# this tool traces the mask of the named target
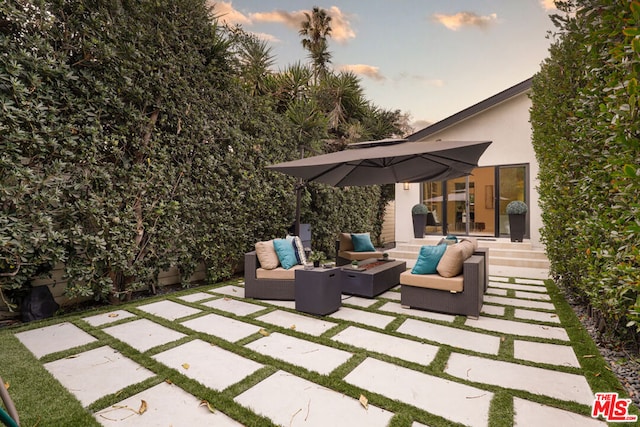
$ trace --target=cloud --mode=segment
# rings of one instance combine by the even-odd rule
[[[363,64],[351,64],[347,65],[339,66],[339,70],[344,71],[349,71],[357,75],[365,76],[377,81],[382,81],[386,80],[385,76],[379,72],[379,68],[374,66]]]
[[[296,31],[300,29],[302,23],[306,18],[305,13],[311,13],[311,10],[302,10],[290,12],[283,10],[276,10],[264,12],[257,12],[246,15],[234,8],[231,1],[227,2],[222,1],[208,0],[209,5],[214,5],[214,11],[215,15],[220,17],[220,20],[232,25],[239,24],[246,26],[250,26],[256,23],[274,23],[281,24]],[[327,10],[327,14],[331,17],[331,38],[339,43],[345,43],[349,40],[355,38],[356,34],[351,25],[350,16],[344,13],[337,6],[333,6]]]
[[[214,6],[213,12],[216,17],[222,22],[232,25],[238,24],[245,25],[251,25],[251,21],[248,17],[237,10],[233,7],[232,2],[217,1],[213,0],[208,0],[208,6]]]
[[[546,10],[555,10],[556,8],[554,0],[540,0],[540,3],[542,7]]]
[[[348,15],[343,13],[338,7],[332,6],[328,11],[329,16],[331,16],[332,38],[339,43],[346,43],[347,41],[356,37],[355,33],[351,26]]]
[[[475,13],[463,11],[452,15],[438,14],[434,14],[433,18],[436,22],[440,23],[450,30],[456,31],[462,27],[475,26],[483,29],[497,22],[497,14],[493,13],[486,16],[481,16]]]
[[[301,24],[305,18],[304,11],[289,12],[282,10],[275,10],[268,12],[263,12],[251,13],[250,16],[252,22],[280,23],[292,29],[299,29]]]

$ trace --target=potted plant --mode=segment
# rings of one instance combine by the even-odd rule
[[[423,204],[417,204],[412,207],[412,214],[414,233],[414,238],[423,238],[425,233],[425,229],[427,222],[428,208]]]
[[[506,207],[506,212],[509,217],[509,223],[511,242],[522,242],[525,234],[526,214],[528,210],[527,205],[521,201],[511,201]]]
[[[382,257],[384,261],[388,261],[389,257],[389,255],[386,251],[385,253],[383,253]]]
[[[313,263],[314,267],[319,267],[321,262],[322,262],[326,259],[324,252],[320,251],[314,251],[309,255],[308,260]]]
[[[353,260],[351,263],[352,268],[357,269],[359,266],[359,262],[357,260]]]

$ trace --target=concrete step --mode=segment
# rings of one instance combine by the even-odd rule
[[[549,262],[545,252],[542,248],[535,248],[529,241],[521,242],[512,242],[508,239],[497,239],[495,240],[478,240],[478,247],[489,247],[489,264],[499,266],[519,267],[545,269],[549,269]],[[421,246],[426,245],[435,245],[440,241],[441,237],[437,236],[430,236],[423,239],[413,239],[409,242],[398,242],[396,248],[387,251],[392,258],[406,261],[412,265],[415,263]]]

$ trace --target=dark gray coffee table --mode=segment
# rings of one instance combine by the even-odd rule
[[[341,296],[340,269],[336,268],[314,268],[310,270],[304,270],[300,269],[295,271],[295,308],[296,310],[316,315],[324,315],[332,313],[338,310],[341,305]]]
[[[340,280],[342,289],[342,293],[365,297],[372,298],[390,289],[399,284],[399,275],[406,270],[406,262],[398,261],[385,261],[381,262],[375,258],[360,262],[360,268],[377,262],[381,264],[361,271],[356,270],[349,266],[342,267],[340,274]]]

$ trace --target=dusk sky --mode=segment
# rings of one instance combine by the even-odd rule
[[[308,63],[307,51],[303,50],[298,32],[305,13],[316,6],[327,10],[332,19],[332,36],[329,40],[329,49],[332,54],[332,69],[350,70],[359,76],[367,98],[379,107],[409,113],[417,131],[428,123],[436,122],[533,76],[548,53],[551,41],[546,34],[554,29],[548,14],[557,13],[551,0],[337,0],[327,3],[307,2],[296,0],[234,0],[216,2],[215,12],[229,22],[240,25],[247,31],[269,41],[279,70],[297,62]]]

